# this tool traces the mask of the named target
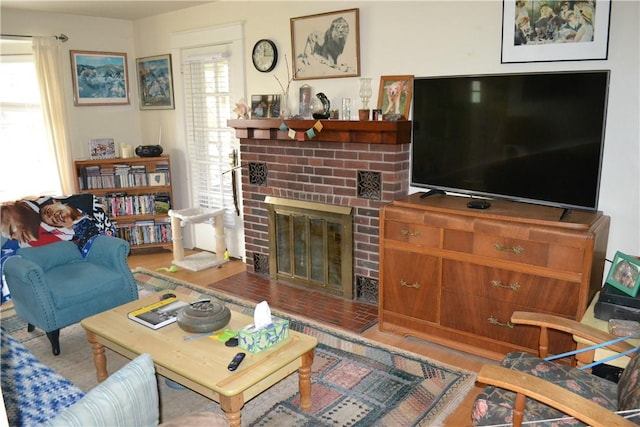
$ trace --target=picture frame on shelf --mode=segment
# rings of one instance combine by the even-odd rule
[[[267,95],[251,95],[251,118],[256,119],[279,118],[281,115],[281,95],[273,94]]]
[[[359,8],[350,9],[298,17],[290,19],[292,55],[293,80],[301,80],[346,77],[355,77],[360,76],[360,55]]]
[[[139,106],[140,110],[175,109],[172,73],[172,63],[170,54],[161,55],[141,58],[136,59],[137,78],[138,84],[140,104]]]
[[[90,157],[92,160],[101,159],[112,159],[116,158],[115,145],[114,139],[108,138],[103,138],[101,139],[92,139],[89,141]]]
[[[503,0],[503,17],[501,63],[512,63],[590,60],[606,60],[608,56],[608,48],[611,4],[611,0],[599,0],[595,2],[550,2],[542,0],[516,1],[512,0]]]
[[[74,106],[81,106],[130,105],[127,57],[127,53],[101,52],[70,50]]]
[[[625,254],[617,251],[607,276],[606,283],[627,294],[633,297],[636,297],[640,288],[640,260],[631,256]]]
[[[382,111],[383,118],[390,116],[400,116],[405,120],[409,118],[413,88],[414,75],[397,75],[393,76],[381,76],[378,98],[377,108]]]

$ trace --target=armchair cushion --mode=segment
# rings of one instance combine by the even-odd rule
[[[620,378],[618,385],[618,409],[622,411],[640,408],[640,350],[636,350],[635,354],[631,359]],[[639,416],[633,419],[636,423],[640,423]]]
[[[573,392],[613,411],[618,409],[618,389],[617,384],[571,367],[544,360],[526,353],[514,352],[507,355],[502,363],[504,367],[527,373],[546,380]],[[513,412],[513,405],[516,393],[492,386],[488,386],[477,398],[473,410],[473,420],[475,425],[490,425],[506,423],[510,423]],[[524,421],[531,421],[558,418],[567,416],[561,412],[533,399],[526,399]],[[584,426],[581,422],[575,421],[575,425]]]

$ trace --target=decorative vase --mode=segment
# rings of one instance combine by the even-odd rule
[[[280,114],[279,118],[287,119],[291,118],[293,115],[288,92],[283,92],[282,97],[281,95]]]
[[[311,107],[312,117],[315,119],[328,119],[330,115],[330,102],[324,93],[320,92],[316,94],[316,97],[312,100]]]

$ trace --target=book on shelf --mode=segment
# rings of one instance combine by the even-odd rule
[[[128,318],[143,325],[155,330],[175,322],[179,311],[189,304],[174,297],[171,297],[130,312],[128,314]]]

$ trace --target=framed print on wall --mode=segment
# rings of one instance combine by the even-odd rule
[[[291,32],[293,80],[347,77],[355,77],[360,75],[359,9],[348,9],[339,11],[293,18],[290,19]]]
[[[591,2],[577,1],[564,1],[550,2],[546,0],[503,0],[502,52],[501,63],[589,60],[607,60],[611,4],[611,0],[600,0]]]
[[[97,52],[70,50],[71,59],[74,102],[75,106],[126,105],[130,104],[127,59],[127,53]]]
[[[136,60],[138,84],[141,110],[175,109],[174,101],[171,56],[170,54],[135,59]]]
[[[408,120],[410,111],[413,88],[413,75],[407,75],[405,76],[381,76],[380,81],[380,86],[378,94],[378,101],[377,108],[382,110],[383,117],[391,115],[399,115]]]
[[[616,253],[607,277],[606,283],[614,287],[631,296],[636,297],[640,288],[640,260],[617,251]]]

